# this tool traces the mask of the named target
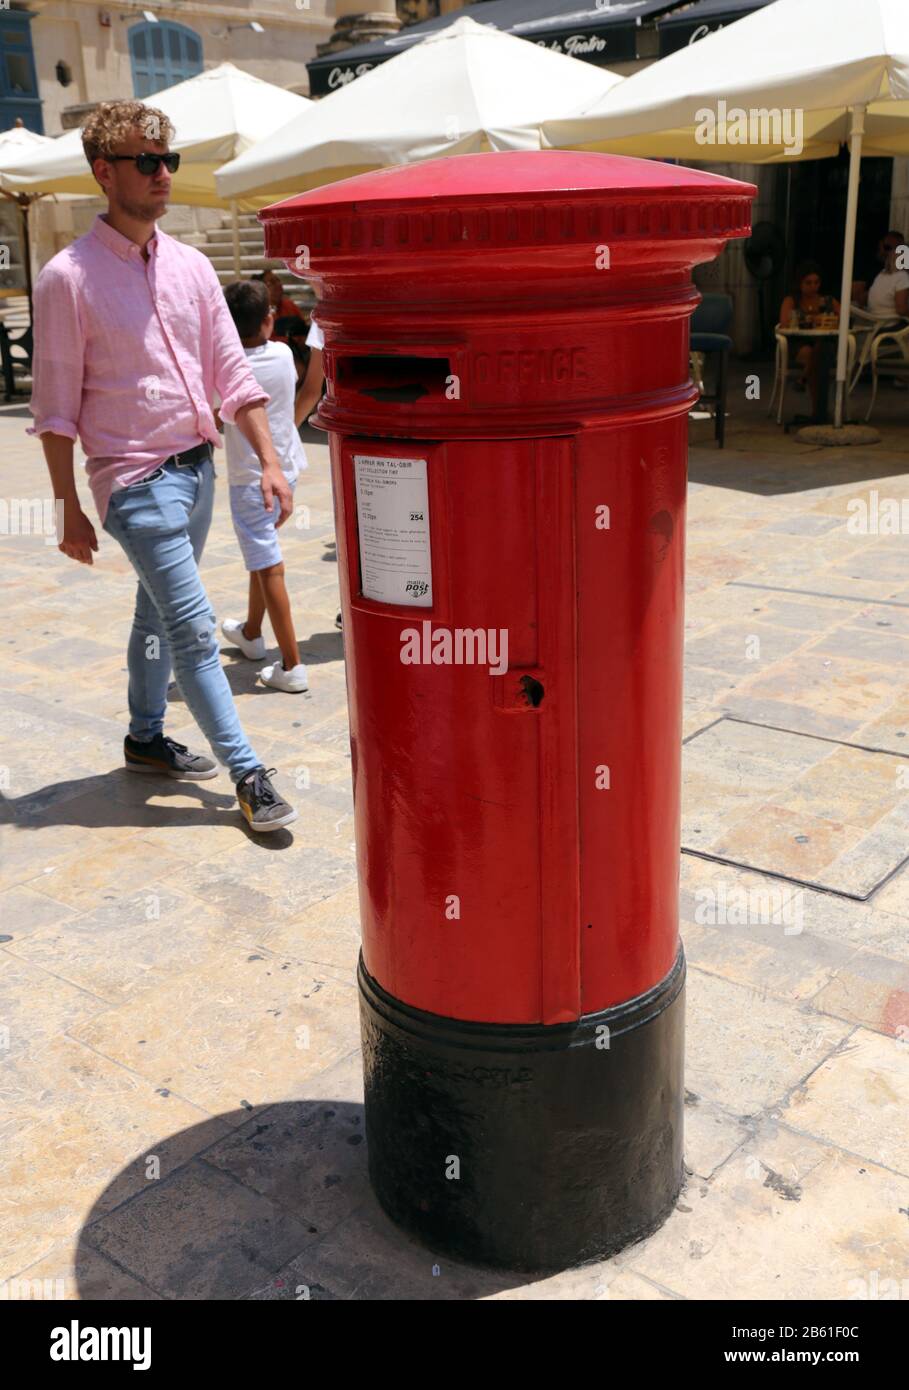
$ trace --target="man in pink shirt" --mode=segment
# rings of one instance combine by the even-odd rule
[[[217,765],[163,735],[171,665],[187,706],[235,784],[240,807],[253,831],[272,831],[297,819],[295,810],[280,797],[243,733],[220,658],[213,613],[196,567],[211,521],[214,478],[212,447],[218,440],[212,400],[217,391],[221,418],[233,422],[253,447],[262,465],[263,508],[270,511],[278,498],[282,523],[291,512],[291,494],[270,436],[263,393],[249,367],[216,275],[207,257],[156,229],[156,219],[165,212],[179,155],[167,150],[174,129],[164,113],[130,100],[99,105],[81,133],[87,160],[109,203],[90,230],[44,266],[35,288],[32,410],[63,519],[62,553],[89,566],[98,545],[95,529],[81,506],[74,479],[73,444],[78,435],[87,456],[86,474],[103,527],[121,545],[140,579],[128,653],[130,728],[123,748],[128,769],[196,780],[217,776]]]

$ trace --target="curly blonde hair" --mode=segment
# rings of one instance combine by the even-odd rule
[[[175,133],[174,127],[163,111],[134,100],[118,100],[99,104],[90,116],[81,133],[84,152],[90,167],[96,158],[110,156],[118,145],[138,129],[150,141],[169,144]]]

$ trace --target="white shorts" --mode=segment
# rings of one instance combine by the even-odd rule
[[[276,497],[271,513],[267,512],[264,506],[261,486],[259,482],[229,486],[230,505],[233,524],[245,565],[248,571],[255,572],[280,563],[282,559],[276,524],[280,516],[280,502]],[[287,479],[293,492],[296,481]]]

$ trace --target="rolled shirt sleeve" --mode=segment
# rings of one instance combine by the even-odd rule
[[[34,343],[32,370],[33,381],[30,407],[35,423],[26,432],[35,436],[50,432],[76,440],[82,401],[84,369],[84,333],[79,311],[77,282],[54,265],[48,265],[39,275],[33,295]]]
[[[249,365],[214,268],[208,263],[209,300],[212,318],[212,336],[214,347],[214,385],[220,399],[218,409],[222,420],[233,424],[237,410],[251,404],[267,404],[270,398],[257,381]]]

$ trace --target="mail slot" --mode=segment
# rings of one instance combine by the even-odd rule
[[[375,401],[415,402],[426,397],[437,397],[443,394],[451,378],[451,367],[447,357],[422,357],[410,355],[392,355],[370,354],[359,356],[340,356],[336,361],[335,380],[337,389],[344,392],[353,392],[370,397]]]
[[[349,179],[263,210],[267,253],[294,269],[305,246],[308,276],[318,287],[328,386],[318,417],[329,435],[346,652],[363,950],[359,969],[370,1179],[386,1212],[438,1251],[512,1269],[551,1269],[610,1254],[656,1227],[674,1205],[682,1178],[684,964],[677,919],[687,415],[697,396],[688,373],[688,323],[698,300],[690,271],[749,230],[753,186],[684,168],[603,155],[534,152],[456,157]]]

